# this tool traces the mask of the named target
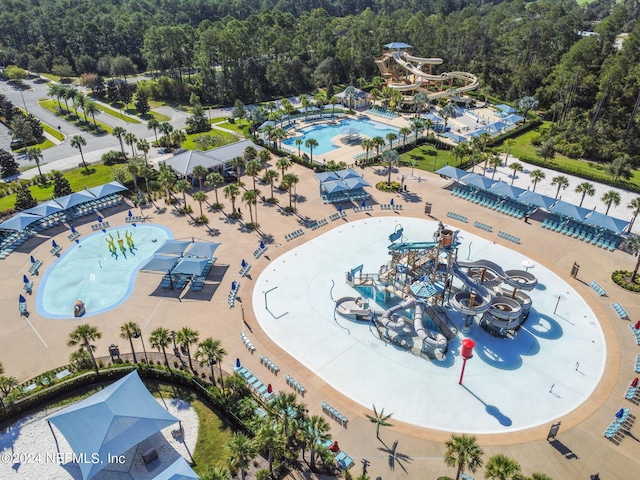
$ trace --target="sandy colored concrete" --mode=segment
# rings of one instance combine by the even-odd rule
[[[0,263],[1,359],[7,374],[24,381],[47,369],[66,364],[71,350],[66,345],[68,334],[80,323],[94,324],[104,335],[96,344],[98,356],[106,355],[109,344],[116,343],[127,353],[129,343],[119,337],[119,327],[127,321],[139,322],[146,338],[158,326],[176,330],[187,325],[199,331],[201,339],[210,336],[220,339],[228,353],[224,366],[229,372],[236,357],[277,390],[290,391],[283,378],[288,373],[307,387],[304,400],[312,414],[322,414],[320,402],[325,400],[351,419],[347,429],[330,420],[334,437],[356,462],[353,472],[360,472],[360,458],[371,461],[368,471],[373,479],[430,478],[454,473],[441,462],[447,432],[424,429],[394,421],[394,427],[381,429],[381,442],[376,439],[374,426],[363,415],[370,412],[332,388],[283,350],[262,331],[254,318],[251,297],[253,281],[276,257],[333,227],[329,225],[286,243],[283,236],[301,227],[301,219],[322,219],[335,212],[334,207],[320,203],[317,184],[310,171],[295,165],[292,170],[301,178],[297,188],[297,215],[288,215],[276,206],[258,205],[260,233],[246,230],[241,222],[229,221],[223,213],[208,213],[217,236],[210,236],[205,228],[191,225],[188,217],[174,217],[164,205],[142,211],[150,222],[165,225],[180,239],[206,239],[223,243],[216,253],[218,259],[201,294],[192,294],[186,290],[180,294],[158,288],[161,275],[139,274],[132,297],[121,306],[109,312],[83,319],[51,320],[39,317],[33,308],[34,296],[28,297],[30,317],[21,319],[17,310],[17,297],[22,291],[22,275],[28,271],[30,254],[45,261],[42,272],[56,260],[49,254],[51,238],[69,249],[68,230],[60,226],[38,235]],[[456,228],[465,229],[519,252],[564,278],[589,304],[599,320],[608,349],[604,376],[592,396],[577,409],[561,418],[562,426],[556,445],[546,442],[547,426],[498,435],[478,435],[486,455],[501,452],[519,461],[525,474],[540,470],[557,480],[584,479],[598,470],[603,478],[635,478],[639,467],[636,426],[617,447],[601,435],[620,406],[634,406],[624,399],[624,391],[634,376],[635,357],[640,351],[626,321],[620,320],[609,304],[619,300],[635,321],[640,311],[638,296],[618,288],[610,279],[612,269],[633,267],[635,259],[622,252],[609,252],[541,228],[535,220],[530,225],[453,196],[444,188],[448,182],[440,177],[420,172],[421,180],[410,176],[410,169],[398,169],[392,177],[407,176],[409,192],[401,196],[369,190],[377,203],[387,203],[391,198],[405,206],[401,215],[424,218],[424,201],[433,202],[432,216]],[[449,210],[493,226],[493,232],[500,230],[519,236],[523,242],[518,246],[467,224],[461,224],[445,216]],[[123,225],[129,205],[102,212],[112,226]],[[384,167],[362,169],[364,176],[372,185],[387,176]],[[226,303],[231,281],[240,281],[239,299],[233,309]],[[350,212],[346,220],[401,214],[374,209],[370,214]],[[259,354],[264,354],[280,367],[280,374],[275,376],[259,363]],[[258,350],[252,355],[245,349],[238,333],[245,331]],[[258,261],[251,256],[262,237],[270,247]],[[239,271],[242,258],[253,264],[249,278],[240,279]],[[594,279],[608,291],[608,297],[599,297],[587,284]],[[91,233],[89,218],[75,227],[85,236]],[[574,260],[582,266],[577,280],[568,276]],[[287,193],[275,193],[283,207],[290,202]],[[390,451],[397,440],[394,468],[390,468]],[[269,186],[260,186],[262,193],[268,196]],[[230,213],[230,202],[225,200],[225,212]],[[248,220],[247,206],[240,207]],[[214,192],[209,192],[209,201],[214,202]],[[40,280],[34,277],[36,290]]]

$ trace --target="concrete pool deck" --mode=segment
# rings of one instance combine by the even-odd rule
[[[477,435],[487,457],[501,452],[517,460],[527,475],[540,470],[555,479],[582,480],[599,471],[603,478],[634,478],[640,468],[636,441],[628,435],[617,447],[601,435],[620,406],[637,408],[624,399],[624,392],[634,376],[636,357],[640,351],[626,321],[620,320],[609,304],[620,301],[635,321],[640,313],[636,295],[618,288],[610,279],[611,270],[633,268],[635,259],[620,251],[609,252],[541,228],[538,222],[525,223],[453,196],[443,188],[448,182],[440,177],[421,172],[422,182],[411,177],[409,168],[393,172],[393,179],[405,174],[409,191],[401,196],[369,190],[377,203],[388,203],[391,198],[404,206],[402,214],[375,208],[373,212],[354,213],[348,208],[348,217],[287,242],[284,235],[301,228],[301,218],[322,219],[337,211],[334,207],[320,203],[317,182],[308,170],[295,166],[291,170],[301,178],[297,186],[299,215],[286,215],[278,207],[259,205],[259,221],[269,249],[258,261],[251,256],[261,237],[219,213],[208,213],[212,226],[220,233],[214,237],[189,223],[188,217],[176,217],[159,201],[158,207],[145,210],[150,222],[169,227],[177,239],[199,238],[223,243],[216,253],[218,259],[201,294],[176,293],[159,288],[161,275],[139,275],[131,299],[112,311],[83,320],[58,321],[39,317],[33,306],[34,296],[27,296],[30,317],[20,319],[16,299],[22,291],[22,275],[28,271],[30,253],[45,262],[40,272],[41,276],[54,260],[49,253],[52,238],[67,248],[68,227],[57,226],[30,240],[0,263],[0,303],[1,315],[0,357],[6,373],[23,382],[45,370],[66,364],[72,350],[66,346],[68,334],[80,323],[91,323],[104,334],[96,343],[98,357],[108,354],[108,345],[116,343],[124,353],[129,351],[128,342],[119,338],[121,324],[131,320],[140,324],[146,341],[151,330],[160,326],[175,330],[187,325],[199,331],[201,338],[219,338],[228,353],[223,366],[230,373],[236,357],[276,389],[291,392],[284,379],[288,373],[308,389],[302,400],[313,414],[322,415],[321,402],[325,400],[351,420],[346,430],[330,419],[333,437],[357,461],[352,473],[360,473],[360,458],[370,460],[369,475],[386,479],[433,478],[454,473],[441,461],[448,432],[411,425],[392,417],[393,428],[382,428],[379,435],[389,448],[397,440],[397,452],[412,459],[391,471],[389,464],[390,452],[375,437],[375,428],[364,415],[372,410],[348,398],[278,345],[260,327],[253,313],[252,294],[256,278],[283,254],[340,225],[349,225],[354,219],[424,217],[424,201],[433,203],[432,215],[457,229],[472,230],[473,234],[529,257],[536,265],[533,274],[541,265],[562,278],[587,302],[600,323],[607,346],[605,373],[591,396],[576,409],[561,417],[562,424],[557,443],[545,441],[549,424],[509,433]],[[448,211],[456,212],[521,238],[521,245],[515,245],[492,234],[446,217]],[[112,226],[124,225],[128,206],[103,212]],[[240,281],[239,300],[233,309],[226,303],[231,281]],[[386,178],[385,168],[373,167],[361,171],[370,183]],[[264,354],[281,368],[277,377],[260,364],[259,355]],[[253,265],[249,278],[239,278],[240,261],[244,258]],[[246,350],[238,333],[245,332],[258,350],[252,355]],[[594,279],[607,290],[608,297],[599,297],[587,284]],[[582,265],[577,280],[568,276],[574,261]],[[75,227],[84,234],[91,232],[89,219]],[[470,376],[480,361],[476,356],[467,365]],[[288,194],[276,191],[281,206],[288,204]],[[371,397],[370,403],[382,408],[386,406]],[[629,433],[640,438],[637,425]],[[34,288],[38,289],[40,278],[34,277]],[[142,346],[133,340],[138,353]],[[247,217],[246,205],[240,206]],[[385,413],[395,413],[386,407]]]

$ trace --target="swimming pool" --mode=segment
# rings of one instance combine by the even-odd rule
[[[302,140],[300,147],[300,151],[310,154],[309,150],[304,144],[307,139],[312,138],[318,141],[318,146],[313,149],[313,155],[321,155],[338,148],[340,148],[332,143],[332,139],[339,135],[344,135],[343,131],[347,128],[353,128],[359,130],[359,134],[372,138],[378,136],[385,138],[387,134],[392,132],[398,134],[399,129],[382,123],[370,120],[364,120],[346,119],[341,121],[336,125],[322,124],[309,126],[296,130],[302,133],[302,137],[289,138],[283,141],[284,144],[296,149],[297,152],[298,147],[295,142],[298,138]]]
[[[87,236],[78,243],[68,248],[56,262],[45,272],[40,287],[37,291],[36,306],[38,313],[44,317],[58,319],[73,319],[73,305],[76,300],[84,301],[87,316],[98,314],[118,306],[131,295],[139,267],[168,239],[173,238],[171,231],[163,226],[139,225],[124,228],[115,228]],[[113,238],[117,253],[116,257],[110,253],[108,242],[110,234]],[[127,234],[134,243],[133,252],[127,249]],[[122,239],[122,245],[125,249],[124,253],[120,250],[118,238]]]

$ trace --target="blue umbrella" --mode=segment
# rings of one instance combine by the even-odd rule
[[[245,265],[247,265],[245,260],[243,258],[242,260],[241,265],[243,268],[247,266]]]
[[[25,284],[29,283],[29,278],[25,275],[23,275],[23,281]]]
[[[338,205],[338,212],[342,212],[342,205]]]
[[[99,215],[96,217],[98,218],[98,222],[101,223],[103,222],[103,218]]]
[[[366,206],[366,200],[364,200],[361,202],[361,206],[364,207]]]
[[[265,247],[265,245],[263,241],[261,241],[259,245],[260,249],[264,249]]]
[[[133,216],[132,212],[130,209],[128,212],[128,216],[131,217]]]
[[[19,302],[21,303],[25,303],[26,301],[26,299],[21,295],[19,295]]]
[[[389,205],[394,205],[394,199],[392,198],[389,203],[391,204]]]
[[[236,361],[236,367],[239,368],[241,367],[241,363],[239,358],[237,358]]]
[[[72,225],[71,224],[70,229],[72,233],[76,233],[76,230],[74,226]]]
[[[53,248],[57,248],[58,246],[56,242],[54,241],[56,240],[52,240],[52,246]]]
[[[624,409],[622,408],[615,414],[616,418],[622,418],[622,417],[624,413]]]
[[[32,263],[33,265],[36,261],[34,257],[33,256],[32,254],[30,257],[31,264]]]

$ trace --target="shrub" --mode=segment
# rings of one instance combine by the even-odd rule
[[[386,181],[381,181],[376,184],[376,189],[377,189],[384,192],[397,192],[401,190],[401,184],[397,182],[393,181],[389,184],[388,185]]]
[[[622,270],[617,270],[612,273],[611,277],[614,282],[619,286],[627,290],[635,292],[640,292],[640,275],[636,277],[635,282],[631,284],[630,280],[633,272]]]
[[[117,164],[125,163],[127,159],[123,156],[122,152],[113,150],[102,155],[101,159],[103,164],[107,166],[111,166]]]
[[[206,224],[208,224],[209,221],[207,216],[206,215],[202,215],[195,218],[195,223],[199,225]]]

